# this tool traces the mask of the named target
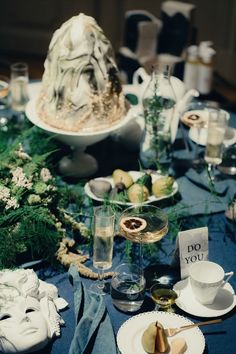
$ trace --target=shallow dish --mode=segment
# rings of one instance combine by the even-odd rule
[[[146,354],[142,346],[141,340],[143,333],[149,325],[149,324],[153,322],[158,321],[166,328],[171,327],[180,327],[180,326],[193,324],[193,322],[189,320],[182,316],[176,314],[158,311],[152,311],[136,315],[126,321],[120,328],[117,334],[117,343],[121,354]],[[187,345],[187,349],[184,354],[201,354],[204,352],[205,344],[205,339],[202,332],[199,328],[195,327],[177,334],[174,338],[180,337],[184,338]],[[170,345],[173,338],[168,338]]]
[[[177,291],[181,293],[176,301],[176,305],[181,309],[187,313],[197,316],[202,317],[216,317],[221,316],[231,311],[235,307],[236,303],[236,297],[234,291],[232,287],[229,283],[226,283],[223,288],[220,289],[213,304],[209,305],[203,305],[196,300],[192,291],[191,287],[189,283],[189,278],[182,280],[175,284],[174,289],[179,290]]]
[[[147,201],[146,201],[141,204],[147,204],[165,199],[169,198],[176,194],[178,190],[178,185],[176,181],[174,181],[172,192],[169,194],[158,198],[151,194]],[[88,196],[94,200],[103,202],[105,200],[102,198],[97,197],[91,190],[89,184],[89,182],[87,182],[84,187],[85,192]],[[144,175],[144,172],[134,171],[128,171],[128,172],[131,176],[133,178],[134,182],[142,176]],[[114,182],[112,176],[107,176],[109,177],[100,177],[93,179],[96,180],[101,180],[110,182],[112,186],[113,189],[114,185]],[[123,201],[109,200],[113,203],[116,204],[132,206],[134,203]],[[159,178],[163,177],[162,175],[156,174],[151,174],[152,179],[152,183]]]

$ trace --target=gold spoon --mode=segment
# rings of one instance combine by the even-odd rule
[[[196,323],[189,325],[187,325],[176,328],[169,328],[165,329],[165,334],[169,337],[171,337],[184,330],[189,329],[195,327],[202,326],[210,324],[214,324],[222,322],[222,319],[214,319],[216,320],[212,320],[201,322]]]

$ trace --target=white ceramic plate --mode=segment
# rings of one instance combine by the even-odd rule
[[[178,185],[176,181],[175,181],[173,185],[173,188],[171,193],[167,195],[158,198],[151,194],[147,201],[146,201],[141,204],[147,204],[161,200],[168,198],[169,198],[175,194],[178,190]],[[85,192],[88,196],[94,200],[103,202],[102,201],[105,199],[97,197],[91,190],[89,184],[89,182],[87,182],[84,187]],[[134,182],[144,174],[143,172],[135,171],[128,171],[128,172],[131,176],[132,177]],[[110,177],[101,177],[94,179],[97,180],[102,180],[107,181],[111,183],[112,187],[114,187],[114,182],[112,176],[108,176]],[[115,201],[110,200],[115,204],[117,204],[130,206],[134,205],[133,203],[126,201],[128,202],[119,201],[113,200]],[[152,183],[156,181],[159,177],[164,177],[158,174],[151,174],[152,179]]]
[[[142,346],[141,340],[143,333],[151,322],[159,321],[165,328],[170,327],[180,327],[180,326],[193,324],[193,322],[189,320],[182,316],[176,314],[158,311],[153,311],[151,312],[146,312],[135,316],[127,320],[120,328],[117,334],[117,343],[121,354],[146,354]],[[174,338],[181,337],[185,339],[187,345],[187,349],[184,354],[202,354],[204,350],[205,346],[205,339],[200,329],[196,327],[177,334]],[[170,345],[173,338],[168,338]]]
[[[175,284],[174,289],[180,291],[180,295],[176,301],[176,305],[180,308],[187,313],[197,316],[202,317],[216,317],[221,316],[231,311],[235,307],[236,303],[236,297],[232,286],[228,283],[221,289],[219,291],[213,304],[211,305],[203,305],[196,300],[192,291],[188,278]]]

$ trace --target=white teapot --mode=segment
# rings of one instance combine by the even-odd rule
[[[174,92],[176,98],[176,102],[174,110],[174,115],[171,124],[171,141],[174,142],[177,132],[180,115],[186,110],[187,106],[193,97],[198,97],[199,93],[197,90],[193,89],[186,91],[185,83],[178,78],[174,76],[170,76],[170,82]],[[136,70],[133,76],[133,83],[132,85],[138,100],[139,105],[141,105],[144,92],[152,77],[147,73],[143,67],[141,67],[137,70]]]
[[[147,73],[143,67],[141,67],[135,71],[133,77],[133,84],[135,87],[139,87],[139,100],[141,104],[141,102],[142,96],[147,86],[151,79],[151,76]],[[177,101],[177,102],[184,96],[185,92],[185,86],[183,82],[179,79],[177,77],[171,76],[170,79],[171,84],[173,88]],[[140,81],[141,78],[141,83]]]
[[[144,92],[151,79],[151,76],[147,74],[147,73],[143,67],[141,67],[134,72],[132,84],[123,85],[124,93],[126,96],[130,95],[134,99],[135,103],[131,104],[131,107],[129,113],[130,117],[134,117],[124,127],[117,131],[113,135],[113,140],[122,142],[127,148],[134,150],[138,150],[143,136],[143,132],[145,127],[145,123],[142,114],[143,110],[142,101]],[[186,92],[185,84],[179,79],[177,77],[171,76],[170,79],[171,83],[176,99],[176,105],[175,103],[173,118],[172,117],[170,132],[171,130],[171,142],[174,143],[177,133],[178,125],[180,116],[184,112],[186,107],[193,97],[197,97],[199,95],[198,91],[194,90],[190,90]]]
[[[176,103],[179,107],[181,106],[184,110],[186,106],[193,97],[195,97],[199,96],[199,94],[197,90],[190,90],[186,92],[186,88],[184,82],[182,81],[178,78],[174,76],[170,76],[170,82],[174,91],[176,98]],[[143,94],[147,86],[150,81],[151,77],[145,70],[143,67],[141,67],[135,71],[133,76],[133,80],[132,84],[135,88],[136,95],[138,92],[138,99],[139,103],[141,103]],[[140,81],[141,78],[141,83]]]

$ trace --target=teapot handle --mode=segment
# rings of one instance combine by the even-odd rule
[[[134,71],[132,82],[133,85],[139,85],[143,84],[146,80],[149,80],[149,75],[148,75],[143,67],[138,68],[135,72]],[[142,81],[141,83],[140,81],[140,77]]]

